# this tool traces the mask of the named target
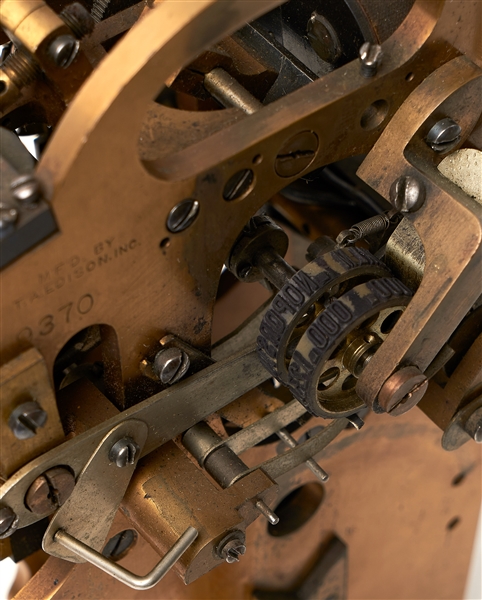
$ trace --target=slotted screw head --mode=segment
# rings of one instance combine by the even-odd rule
[[[34,514],[41,515],[45,515],[49,514],[64,504],[66,500],[70,497],[75,485],[75,479],[71,471],[64,467],[54,467],[36,478],[27,491],[25,498],[25,504]]]
[[[40,197],[40,184],[33,174],[26,174],[18,177],[12,181],[11,186],[12,194],[15,200],[25,205],[30,205],[38,201]]]
[[[246,553],[245,538],[245,534],[241,531],[233,531],[225,536],[219,543],[216,549],[217,555],[228,563],[238,562],[240,557]]]
[[[359,55],[362,75],[366,77],[371,77],[375,76],[382,62],[383,54],[381,46],[367,42],[360,47]]]
[[[230,548],[226,551],[226,555],[225,559],[227,563],[231,564],[235,562],[239,562],[239,557],[246,553],[246,546],[241,543],[233,543]]]
[[[428,385],[428,378],[415,366],[407,366],[401,368],[390,376],[383,385],[378,396],[378,401],[382,409],[394,416],[398,416],[408,411],[420,401],[426,392]]]
[[[36,435],[37,429],[43,427],[47,421],[48,415],[36,401],[32,400],[21,404],[14,409],[9,417],[8,424],[17,439],[27,439]]]
[[[194,222],[198,215],[200,206],[198,201],[193,199],[186,199],[177,204],[170,212],[167,219],[167,229],[173,233],[179,233],[187,229]]]
[[[175,347],[170,348],[166,348],[159,351],[154,358],[153,369],[154,372],[163,384],[173,384],[180,380],[185,375],[189,368],[190,364],[190,360],[187,354],[180,349]]]
[[[0,509],[0,539],[6,538],[13,534],[18,527],[18,517],[14,511],[10,507],[6,506],[2,506]]]
[[[80,46],[79,41],[69,34],[65,34],[58,37],[52,41],[48,49],[48,53],[55,65],[61,68],[67,68],[70,66],[77,55]]]
[[[18,218],[18,210],[14,207],[5,203],[0,203],[0,231],[4,231],[14,226]]]
[[[423,183],[414,177],[409,175],[405,175],[396,180],[392,185],[390,189],[390,198],[392,203],[397,210],[403,213],[414,212],[421,208],[425,200],[425,187]]]
[[[131,437],[125,437],[115,443],[110,450],[109,457],[110,461],[116,464],[119,468],[123,468],[130,464],[130,465],[134,464],[139,450],[138,444]]]
[[[452,118],[448,117],[437,122],[430,130],[426,138],[426,143],[437,153],[447,152],[454,148],[460,141],[462,130],[460,126]]]

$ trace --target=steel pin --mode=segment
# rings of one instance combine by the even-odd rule
[[[329,475],[318,464],[313,458],[309,458],[305,463],[308,467],[320,481],[325,482],[329,479]],[[298,442],[294,439],[286,429],[282,428],[277,433],[278,437],[288,446],[291,448],[295,448],[298,446]]]

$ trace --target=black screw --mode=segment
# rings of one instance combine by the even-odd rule
[[[450,151],[452,149],[460,142],[462,129],[454,120],[448,117],[437,122],[430,130],[426,139],[427,144],[436,152],[441,153]]]
[[[190,227],[197,217],[199,212],[200,206],[198,201],[193,199],[186,199],[177,204],[170,212],[167,219],[167,229],[173,233],[178,233],[183,231]]]
[[[425,201],[425,187],[423,183],[414,177],[409,175],[401,177],[394,182],[390,189],[390,199],[395,208],[402,213],[413,212],[417,211],[422,206]]]
[[[80,46],[79,41],[69,34],[65,34],[59,36],[52,41],[48,49],[48,54],[56,66],[65,69],[71,65],[77,55]]]
[[[5,506],[0,507],[0,539],[6,538],[13,534],[18,527],[18,523],[19,519],[15,512],[9,507]]]
[[[138,536],[136,531],[132,529],[128,529],[120,532],[112,537],[107,543],[102,552],[104,556],[115,561],[123,558],[136,542]]]

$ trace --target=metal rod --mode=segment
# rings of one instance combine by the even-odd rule
[[[278,290],[282,288],[297,272],[291,265],[285,261],[283,257],[278,254],[274,248],[265,248],[256,258],[255,266],[260,269],[263,274],[273,285]]]
[[[205,75],[204,82],[204,86],[209,93],[225,107],[234,107],[239,108],[247,114],[252,114],[264,106],[259,101],[228,73],[221,68],[217,68]]]
[[[315,476],[323,482],[325,482],[329,479],[329,475],[318,464],[313,458],[309,458],[305,463]],[[291,448],[296,448],[298,445],[297,441],[294,439],[286,429],[282,428],[277,433],[278,436],[285,444]]]
[[[275,525],[279,522],[279,518],[270,508],[264,501],[258,500],[255,504],[256,509],[268,520],[271,525]]]
[[[152,588],[161,580],[184,553],[192,544],[198,535],[198,531],[194,527],[189,527],[166,554],[146,576],[139,576],[124,568],[114,562],[69,534],[63,530],[58,530],[54,536],[55,540],[68,549],[82,558],[133,589],[144,590]]]

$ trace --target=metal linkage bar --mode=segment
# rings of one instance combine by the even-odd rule
[[[332,421],[318,434],[292,449],[282,454],[253,467],[233,479],[229,485],[233,485],[237,481],[257,469],[261,469],[270,477],[275,480],[285,473],[307,461],[331,443],[346,427],[349,422],[347,418],[340,418]]]
[[[24,501],[25,495],[29,487],[36,478],[48,469],[60,464],[70,468],[77,477],[102,439],[113,427],[128,419],[135,419],[143,421],[149,425],[148,435],[142,454],[144,456],[184,431],[252,389],[269,378],[269,374],[260,363],[255,349],[250,347],[230,357],[220,361],[164,391],[159,393],[80,435],[64,443],[25,465],[0,488],[0,503],[11,508],[19,518],[19,527],[24,527],[35,522],[40,518],[26,508]]]

